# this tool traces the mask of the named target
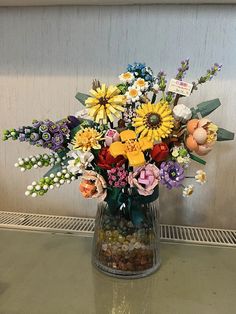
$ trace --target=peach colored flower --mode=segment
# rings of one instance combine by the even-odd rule
[[[85,171],[83,176],[81,177],[80,190],[80,191],[85,198],[98,198],[100,201],[104,200],[107,194],[106,187],[107,187],[105,179],[99,174],[97,172],[90,170],[92,171]]]

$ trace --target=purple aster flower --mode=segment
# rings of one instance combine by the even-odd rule
[[[52,143],[57,146],[61,145],[64,141],[64,138],[62,134],[60,133],[56,133],[52,138]]]
[[[66,124],[62,126],[61,126],[60,130],[63,135],[65,135],[69,134],[69,129]]]
[[[32,126],[35,128],[39,128],[40,126],[43,122],[42,121],[34,120],[32,122]]]
[[[38,147],[43,146],[44,143],[43,140],[39,139],[41,140],[39,140],[36,142],[36,146],[40,146]]]
[[[55,123],[53,123],[51,122],[48,127],[49,131],[54,134],[55,132],[56,134],[59,130],[59,126]]]
[[[41,125],[40,124],[39,131],[43,133],[43,132],[47,132],[48,131],[48,127],[45,123]]]
[[[44,132],[42,135],[42,139],[47,142],[50,141],[51,137],[51,134],[48,132]]]
[[[34,132],[35,133],[31,133],[30,138],[31,141],[36,142],[39,138],[39,134]]]
[[[168,188],[170,189],[175,188],[180,186],[185,177],[184,173],[184,169],[181,167],[179,163],[172,161],[168,161],[166,162],[162,162],[160,168],[160,178],[161,178],[160,182]]]

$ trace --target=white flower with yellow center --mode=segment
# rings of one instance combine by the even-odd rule
[[[141,89],[135,86],[132,86],[128,88],[128,90],[125,95],[128,103],[135,102],[137,102],[140,98],[140,97],[142,94],[140,90]]]
[[[119,78],[122,83],[126,83],[131,84],[133,82],[134,78],[134,77],[133,73],[129,72],[124,72],[126,73],[122,73],[119,77]]]
[[[198,170],[197,172],[196,170],[196,174],[195,176],[196,182],[197,182],[201,184],[207,183],[206,182],[207,178],[206,173],[202,170]]]
[[[138,89],[139,87],[141,91],[146,91],[148,89],[149,85],[147,81],[146,82],[143,78],[139,78],[134,82],[134,86],[138,87]]]
[[[190,185],[186,186],[183,190],[183,197],[188,197],[193,194],[193,192],[194,190],[192,185]]]

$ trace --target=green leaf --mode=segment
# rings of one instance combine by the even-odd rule
[[[234,138],[234,133],[222,128],[219,128],[217,132],[217,141],[222,141],[233,140]]]
[[[70,138],[73,139],[78,131],[81,129],[81,125],[79,125],[77,126],[70,131]]]
[[[190,158],[195,161],[201,164],[205,165],[206,163],[206,161],[190,153]]]
[[[207,116],[215,110],[221,105],[220,100],[217,98],[212,100],[203,102],[197,105],[197,108],[191,108],[192,114],[192,118],[196,118],[200,117],[198,116],[199,114],[202,118]]]
[[[88,97],[91,97],[89,95],[82,93],[78,92],[75,97],[78,101],[79,100],[82,105],[85,106],[85,102]]]
[[[123,83],[122,83],[118,85],[117,84],[117,88],[122,92],[120,93],[125,94],[128,89],[128,85]]]

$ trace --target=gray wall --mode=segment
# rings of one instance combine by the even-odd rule
[[[235,132],[236,111],[235,107],[236,93],[235,83],[236,63],[236,6],[173,6],[89,7],[21,8],[0,8],[0,98],[1,114],[0,119],[1,129],[8,128],[29,123],[36,117],[40,119],[48,117],[56,119],[77,111],[80,107],[74,96],[78,90],[87,92],[94,77],[109,83],[117,82],[116,76],[124,70],[127,63],[135,61],[146,61],[156,72],[162,68],[166,69],[170,78],[174,76],[179,61],[187,56],[191,57],[191,72],[187,78],[190,82],[203,73],[208,66],[216,61],[224,63],[224,67],[218,78],[202,88],[185,101],[188,105],[194,105],[202,101],[219,97],[224,105],[211,118],[218,124]],[[161,200],[162,222],[169,223],[229,228],[236,228],[235,207],[236,200],[235,191],[235,142],[218,144],[214,151],[207,158],[208,163],[205,168],[209,178],[208,184],[196,190],[192,198],[182,200],[181,191],[172,191],[167,193],[165,189],[161,189]],[[95,203],[82,201],[78,189],[78,183],[50,193],[43,198],[31,199],[24,196],[25,187],[35,178],[39,178],[43,174],[43,170],[34,170],[23,174],[12,166],[19,156],[26,156],[40,151],[26,145],[14,142],[0,143],[0,188],[1,210],[22,211],[63,215],[93,216],[95,212]],[[194,165],[189,174],[194,172],[198,165]]]

